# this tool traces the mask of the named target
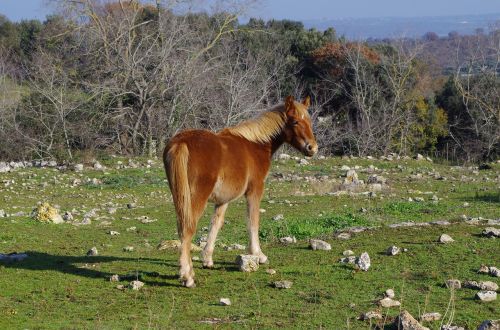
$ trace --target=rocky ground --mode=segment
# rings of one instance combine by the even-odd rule
[[[244,199],[230,204],[214,256],[215,270],[202,270],[199,253],[206,240],[211,207],[200,221],[193,251],[198,287],[192,291],[181,288],[177,279],[177,242],[174,212],[164,173],[159,160],[110,158],[85,164],[58,164],[54,162],[0,163],[0,296],[0,328],[38,327],[43,328],[140,328],[203,327],[216,325],[225,327],[350,328],[383,327],[449,329],[453,326],[476,330],[484,321],[499,319],[498,282],[500,259],[500,164],[492,163],[478,167],[437,165],[425,157],[401,158],[396,155],[382,158],[327,158],[307,159],[281,154],[273,165],[261,206],[261,240],[271,263],[258,266],[246,255],[245,208]],[[483,329],[493,329],[495,325],[484,324]]]

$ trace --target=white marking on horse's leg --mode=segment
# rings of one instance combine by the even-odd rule
[[[180,279],[183,285],[187,287],[195,287],[194,276],[194,272],[191,259],[190,253],[191,245],[191,241],[193,234],[184,233],[181,238],[181,253],[179,261],[180,261]]]
[[[249,252],[253,255],[259,256],[259,263],[266,263],[268,260],[267,256],[262,253],[260,246],[259,236],[259,232],[260,212],[259,213],[260,202],[263,190],[263,186],[247,195],[247,205],[248,217],[247,224],[249,236]]]
[[[209,268],[213,267],[213,262],[212,255],[214,250],[216,238],[218,233],[224,222],[224,215],[228,205],[227,203],[225,204],[215,206],[215,211],[213,216],[212,216],[207,243],[202,253],[203,266]]]

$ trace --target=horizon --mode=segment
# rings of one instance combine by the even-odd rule
[[[267,21],[272,19],[281,20],[285,19],[304,22],[312,21],[346,20],[395,18],[402,19],[444,17],[477,16],[498,15],[500,20],[500,2],[494,3],[484,0],[480,0],[472,5],[465,0],[441,0],[438,5],[432,0],[423,0],[417,5],[408,6],[397,0],[384,0],[385,4],[378,4],[370,7],[370,0],[354,0],[347,4],[339,1],[319,0],[313,0],[317,5],[311,6],[300,1],[296,0],[289,1],[285,0],[260,0],[258,4],[239,17],[243,22],[251,18],[260,18]],[[24,20],[37,19],[42,21],[46,19],[47,15],[54,13],[54,7],[46,0],[25,0],[21,2],[14,0],[4,0],[0,6],[0,13],[13,22]],[[199,11],[207,11],[207,6],[198,6]],[[440,6],[430,12],[426,7]],[[216,1],[209,0],[208,7]],[[439,10],[444,7],[455,10]]]

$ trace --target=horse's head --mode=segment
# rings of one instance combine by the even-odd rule
[[[311,119],[308,113],[308,109],[310,104],[310,98],[306,97],[302,102],[295,102],[293,96],[288,96],[285,101],[286,123],[284,129],[285,141],[307,156],[313,156],[318,150],[318,146],[314,135],[312,129]]]

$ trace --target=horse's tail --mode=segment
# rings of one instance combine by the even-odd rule
[[[168,179],[173,198],[176,211],[178,217],[177,222],[178,233],[181,235],[187,231],[192,232],[197,228],[192,215],[191,204],[191,193],[188,180],[187,166],[188,166],[189,151],[185,143],[179,143],[171,146],[165,153],[164,161]]]

